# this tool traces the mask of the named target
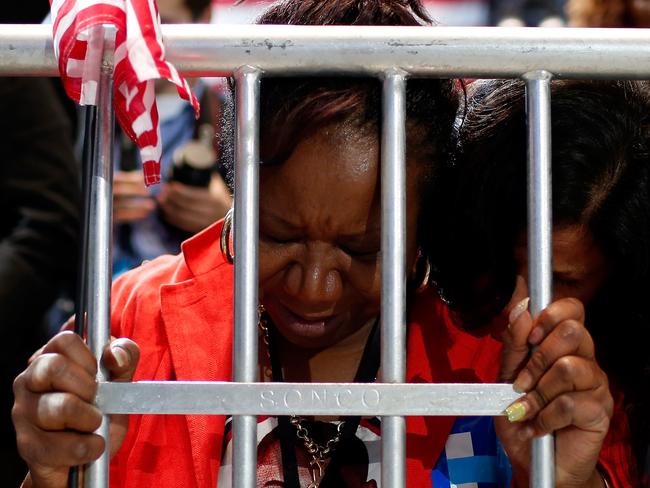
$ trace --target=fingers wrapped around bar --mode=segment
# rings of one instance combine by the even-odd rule
[[[67,479],[69,467],[85,464],[99,458],[105,447],[104,439],[94,433],[102,424],[102,414],[93,404],[97,389],[97,361],[81,338],[72,332],[65,331],[59,333],[33,355],[26,370],[17,377],[14,383],[14,395],[15,399],[12,415],[17,435],[18,449],[30,468],[30,481],[39,486],[63,486]],[[139,358],[139,350],[135,343],[127,339],[114,339],[104,352],[102,360],[114,381],[127,381],[132,378]],[[111,426],[111,444],[114,453],[122,442],[125,430],[126,417],[115,419]]]
[[[510,324],[504,335],[504,345],[502,354],[501,377],[502,381],[512,381],[515,389],[522,393],[522,397],[506,409],[507,420],[497,420],[497,430],[516,471],[523,471],[522,479],[529,474],[529,440],[535,436],[551,433],[556,434],[556,479],[559,487],[568,480],[580,480],[586,484],[597,477],[596,467],[601,448],[614,410],[607,377],[596,361],[594,343],[584,324],[585,313],[582,303],[569,297],[552,303],[534,319],[524,306],[515,306],[510,316]]]

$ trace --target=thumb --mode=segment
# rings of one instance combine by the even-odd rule
[[[112,381],[131,381],[138,363],[140,351],[136,343],[126,338],[114,339],[105,349],[102,356],[102,362],[109,372]]]
[[[528,342],[528,338],[533,326],[533,320],[528,310],[529,300],[527,296],[510,307],[508,327],[503,336],[503,347],[501,355],[501,370],[499,376],[500,381],[509,382],[514,381],[515,377],[528,359],[530,350]],[[523,285],[519,283],[520,277],[518,279],[518,285],[513,294],[513,300],[520,297],[528,291],[522,278]]]

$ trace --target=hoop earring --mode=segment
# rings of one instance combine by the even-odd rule
[[[414,281],[419,279],[420,275],[422,277],[419,281],[417,286],[413,288],[416,293],[422,292],[424,290],[428,287],[431,273],[431,265],[428,256],[424,255],[421,250],[418,250],[418,258],[417,258],[413,275]],[[421,264],[423,261],[423,265]]]
[[[231,247],[231,240],[232,224],[234,212],[234,208],[230,208],[226,214],[221,232],[220,239],[220,246],[221,252],[225,260],[230,264],[234,264],[234,256]]]

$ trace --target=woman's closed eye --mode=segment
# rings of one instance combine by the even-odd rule
[[[303,237],[297,234],[265,231],[260,230],[259,239],[268,243],[277,244],[290,244],[302,242]]]
[[[553,272],[553,283],[557,286],[562,286],[566,288],[572,288],[580,286],[581,280],[575,277],[569,276],[563,273]]]
[[[375,260],[378,255],[380,251],[377,246],[365,246],[341,245],[340,249],[352,258],[364,260]]]

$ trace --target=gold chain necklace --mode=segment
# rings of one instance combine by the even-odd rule
[[[319,488],[322,479],[332,454],[340,440],[345,422],[338,422],[336,434],[323,446],[314,441],[310,436],[309,432],[303,424],[304,420],[301,416],[291,415],[290,422],[296,429],[296,435],[302,441],[307,452],[311,457],[309,464],[312,481],[306,488]],[[263,336],[263,341],[266,347],[267,356],[270,360],[269,335],[268,323],[264,314],[265,310],[262,304],[258,306],[258,324]]]

